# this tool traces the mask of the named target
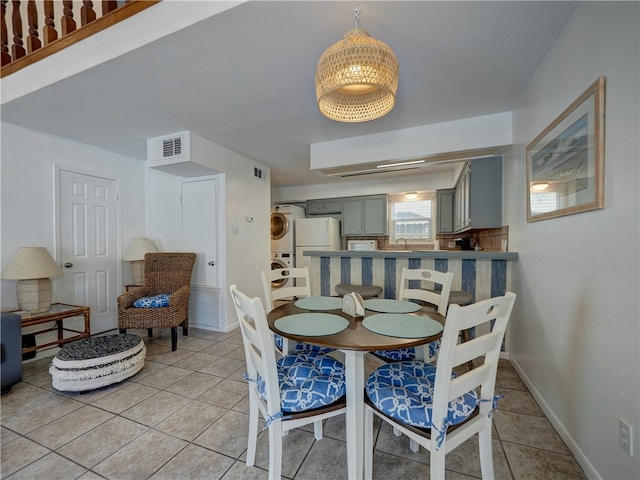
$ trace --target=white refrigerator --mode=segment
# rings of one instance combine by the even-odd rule
[[[295,266],[300,267],[309,266],[311,257],[302,255],[302,252],[306,250],[341,250],[340,223],[337,219],[330,217],[322,217],[320,218],[300,218],[295,220]]]

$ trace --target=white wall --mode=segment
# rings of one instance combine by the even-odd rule
[[[221,189],[220,230],[218,267],[220,271],[220,286],[215,293],[220,306],[220,317],[215,328],[224,331],[232,330],[238,324],[228,287],[235,283],[246,295],[263,297],[259,271],[270,269],[270,171],[267,167],[211,141],[199,137],[198,150],[191,150],[191,158],[199,164],[220,172],[218,188]],[[184,178],[149,168],[147,172],[147,233],[165,248],[180,248],[179,218],[180,208],[177,202],[180,181]],[[266,176],[262,181],[253,176],[254,166],[262,168]],[[203,217],[206,222],[208,209],[204,205],[202,211],[192,213]]]
[[[585,2],[580,4],[550,52],[540,65],[513,112],[514,145],[504,168],[504,221],[510,228],[510,247],[519,252],[519,261],[514,264],[513,285],[518,294],[511,331],[511,357],[519,371],[565,439],[590,478],[621,479],[640,478],[638,436],[640,426],[639,329],[639,194],[639,60],[640,32],[638,2]],[[525,146],[536,136],[565,108],[602,74],[606,77],[605,209],[526,224],[525,197]],[[618,445],[618,417],[623,417],[632,424],[635,432],[635,459],[626,455]]]
[[[83,144],[44,134],[2,122],[1,127],[2,138],[1,175],[1,234],[0,251],[2,267],[6,265],[19,246],[45,246],[55,256],[56,243],[55,236],[55,165],[68,167],[90,174],[102,175],[120,180],[122,208],[120,222],[122,235],[119,256],[131,238],[144,235],[144,173],[143,162]],[[17,308],[16,281],[2,280],[1,301],[3,309]],[[130,283],[132,277],[128,264],[122,271],[121,283]],[[53,279],[55,296],[56,279]]]

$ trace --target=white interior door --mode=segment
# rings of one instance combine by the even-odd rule
[[[192,276],[192,284],[201,286],[218,287],[217,236],[217,179],[211,178],[194,180],[186,180],[182,182],[181,196],[182,202],[181,214],[182,218],[181,241],[182,250],[198,253]]]
[[[60,287],[59,298],[66,303],[91,306],[91,334],[97,333],[115,328],[117,324],[116,298],[118,294],[117,281],[118,276],[117,247],[118,210],[117,205],[117,184],[115,180],[60,169],[58,186],[59,194],[58,230],[60,241],[60,262],[64,275],[58,283]]]

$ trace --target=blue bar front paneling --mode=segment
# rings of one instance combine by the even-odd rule
[[[491,265],[491,298],[506,294],[506,275],[507,269],[506,260],[492,260]],[[504,339],[501,347],[501,351],[506,351],[506,340]],[[491,321],[492,328],[495,321]]]
[[[409,258],[408,261],[408,268],[411,269],[420,269],[421,267],[421,265],[422,259],[418,258]]]
[[[361,262],[362,266],[362,274],[361,285],[372,285],[373,279],[372,281],[373,275],[373,261],[372,257],[363,257]]]
[[[422,268],[422,259],[420,258],[409,258],[408,261],[408,268],[411,269],[418,269]],[[422,283],[418,280],[409,280],[407,287],[411,289],[419,289],[421,284]]]
[[[390,299],[396,298],[396,258],[384,258],[384,297]]]
[[[497,260],[493,259],[491,263],[491,297],[494,297],[504,295],[506,293],[507,275],[507,265],[506,260]]]
[[[437,259],[437,257],[434,261],[434,268],[436,271],[443,272],[443,273],[448,271],[448,259]],[[443,289],[441,284],[437,284],[434,286],[434,290],[439,292]]]
[[[476,292],[476,261],[473,259],[462,259],[462,271],[461,286],[462,290],[472,293],[475,298]]]
[[[330,296],[331,292],[330,277],[330,257],[320,257],[320,294],[323,296]]]
[[[434,261],[434,267],[436,271],[443,272],[447,272],[448,270],[448,259],[439,259],[437,257]]]
[[[340,257],[340,279],[341,279],[340,283],[345,284],[351,284],[351,257]]]

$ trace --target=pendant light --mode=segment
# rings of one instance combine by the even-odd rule
[[[343,39],[329,47],[322,55],[317,64],[315,75],[316,96],[320,112],[326,117],[336,121],[353,123],[369,121],[382,117],[394,108],[398,82],[399,67],[397,59],[391,48],[381,41],[371,37],[366,31],[358,28],[359,9],[353,9],[356,28],[346,33]]]

